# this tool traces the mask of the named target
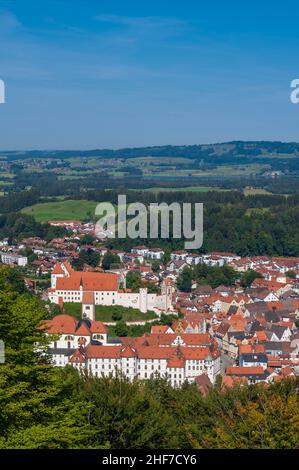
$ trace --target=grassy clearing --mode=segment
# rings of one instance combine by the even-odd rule
[[[61,201],[46,203],[40,203],[23,209],[22,212],[31,215],[39,222],[45,222],[53,220],[83,220],[90,217],[94,215],[97,202],[93,201],[81,200],[65,200]]]
[[[99,320],[103,322],[111,322],[116,321],[112,318],[114,314],[118,314],[122,316],[121,320],[127,322],[149,320],[158,318],[154,312],[150,311],[146,313],[142,313],[140,310],[132,308],[127,308],[119,306],[108,306],[96,305],[96,320]],[[82,318],[82,308],[81,303],[64,303],[64,311],[65,313],[73,316],[78,319]]]
[[[245,188],[244,190],[244,194],[245,196],[256,195],[271,195],[273,194],[264,189],[260,188]]]
[[[248,208],[244,214],[249,216],[253,213],[260,213],[262,214],[268,211],[269,211],[270,208],[266,207],[262,208]]]

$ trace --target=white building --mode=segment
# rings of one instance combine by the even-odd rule
[[[131,249],[131,253],[139,255],[143,257],[147,257],[149,249],[145,246],[136,246]]]
[[[176,261],[186,261],[186,256],[187,258],[188,254],[186,251],[181,250],[177,250],[177,251],[171,253],[170,258],[171,260]]]
[[[168,379],[172,386],[181,386],[185,381],[192,382],[199,375],[206,373],[213,384],[220,371],[220,355],[218,350],[211,346],[212,342],[207,335],[185,334],[181,336],[172,334],[148,335],[138,338],[125,338],[126,345],[120,339],[109,342],[107,329],[102,322],[85,319],[78,322],[73,317],[66,315],[59,315],[50,320],[45,321],[43,326],[49,335],[54,335],[50,345],[49,351],[56,366],[61,367],[69,364],[80,370],[85,370],[97,377],[122,374],[131,380],[135,378],[148,379],[158,376]]]
[[[121,373],[131,380],[135,378],[144,379],[149,379],[157,376],[168,379],[173,387],[177,387],[182,386],[185,381],[192,383],[195,378],[203,373],[207,374],[211,382],[215,383],[216,378],[220,371],[220,356],[218,352],[212,355],[209,348],[171,347],[158,347],[122,345],[123,346],[100,346],[89,344],[85,350],[76,351],[70,358],[69,361],[73,366],[80,370],[85,368],[93,375],[97,377],[114,375]]]
[[[66,262],[62,263],[57,263],[51,275],[51,287],[48,291],[48,297],[50,301],[57,304],[61,304],[66,302],[86,304],[85,312],[90,319],[94,319],[94,305],[101,305],[111,306],[116,305],[135,308],[145,313],[149,310],[154,310],[162,312],[167,312],[172,310],[172,296],[174,289],[170,282],[164,281],[161,288],[161,295],[154,293],[148,293],[147,288],[141,288],[137,293],[129,291],[125,289],[119,289],[120,279],[120,275],[116,273],[78,272],[73,270],[69,263]]]
[[[202,263],[202,256],[198,254],[194,253],[188,253],[188,255],[186,257],[186,263],[190,265],[196,265]]]
[[[1,250],[0,255],[1,261],[3,264],[10,265],[16,265],[22,267],[26,266],[28,263],[28,258],[24,256],[19,255],[11,252],[2,252]]]
[[[147,258],[157,260],[161,260],[163,257],[165,253],[164,251],[158,248],[153,248],[149,249],[147,254]]]

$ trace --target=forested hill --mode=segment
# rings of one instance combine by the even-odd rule
[[[69,158],[79,156],[86,157],[91,156],[115,158],[131,158],[143,156],[168,157],[185,157],[197,159],[204,159],[208,157],[214,159],[226,159],[229,163],[232,158],[242,158],[251,159],[267,157],[268,158],[299,157],[299,143],[289,143],[277,141],[233,141],[231,142],[211,144],[174,146],[170,145],[133,148],[125,148],[116,150],[108,149],[78,150],[41,150],[0,152],[0,154],[7,156],[10,160],[24,158],[39,158],[43,157],[48,158]]]

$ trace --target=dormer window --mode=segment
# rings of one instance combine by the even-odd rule
[[[65,341],[73,341],[74,339],[74,337],[70,335],[68,335],[65,337]]]
[[[104,340],[104,336],[100,334],[94,334],[93,337],[94,340]]]

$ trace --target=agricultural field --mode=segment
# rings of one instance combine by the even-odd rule
[[[289,178],[292,186],[282,183],[280,189],[274,192],[283,194],[296,191],[296,181],[290,179],[299,178],[299,144],[289,144],[277,142],[232,142],[228,143],[206,145],[150,147],[112,150],[68,151],[0,152],[0,190],[4,193],[23,190],[27,187],[39,188],[42,196],[56,196],[55,191],[48,191],[44,182],[48,180],[59,189],[56,194],[67,194],[71,196],[79,185],[81,190],[110,189],[116,187],[143,188],[142,184],[145,180],[144,189],[149,188],[155,192],[163,192],[165,185],[167,191],[174,190],[189,192],[203,192],[226,187],[235,188],[234,184],[227,184],[237,181],[236,188],[245,190],[245,195],[266,194],[263,189],[247,189],[250,184],[259,188],[271,188],[271,180],[275,176],[277,183]],[[37,207],[37,217],[44,221],[49,215],[40,215]],[[72,207],[69,215],[74,215]],[[179,184],[185,187],[178,188]]]

